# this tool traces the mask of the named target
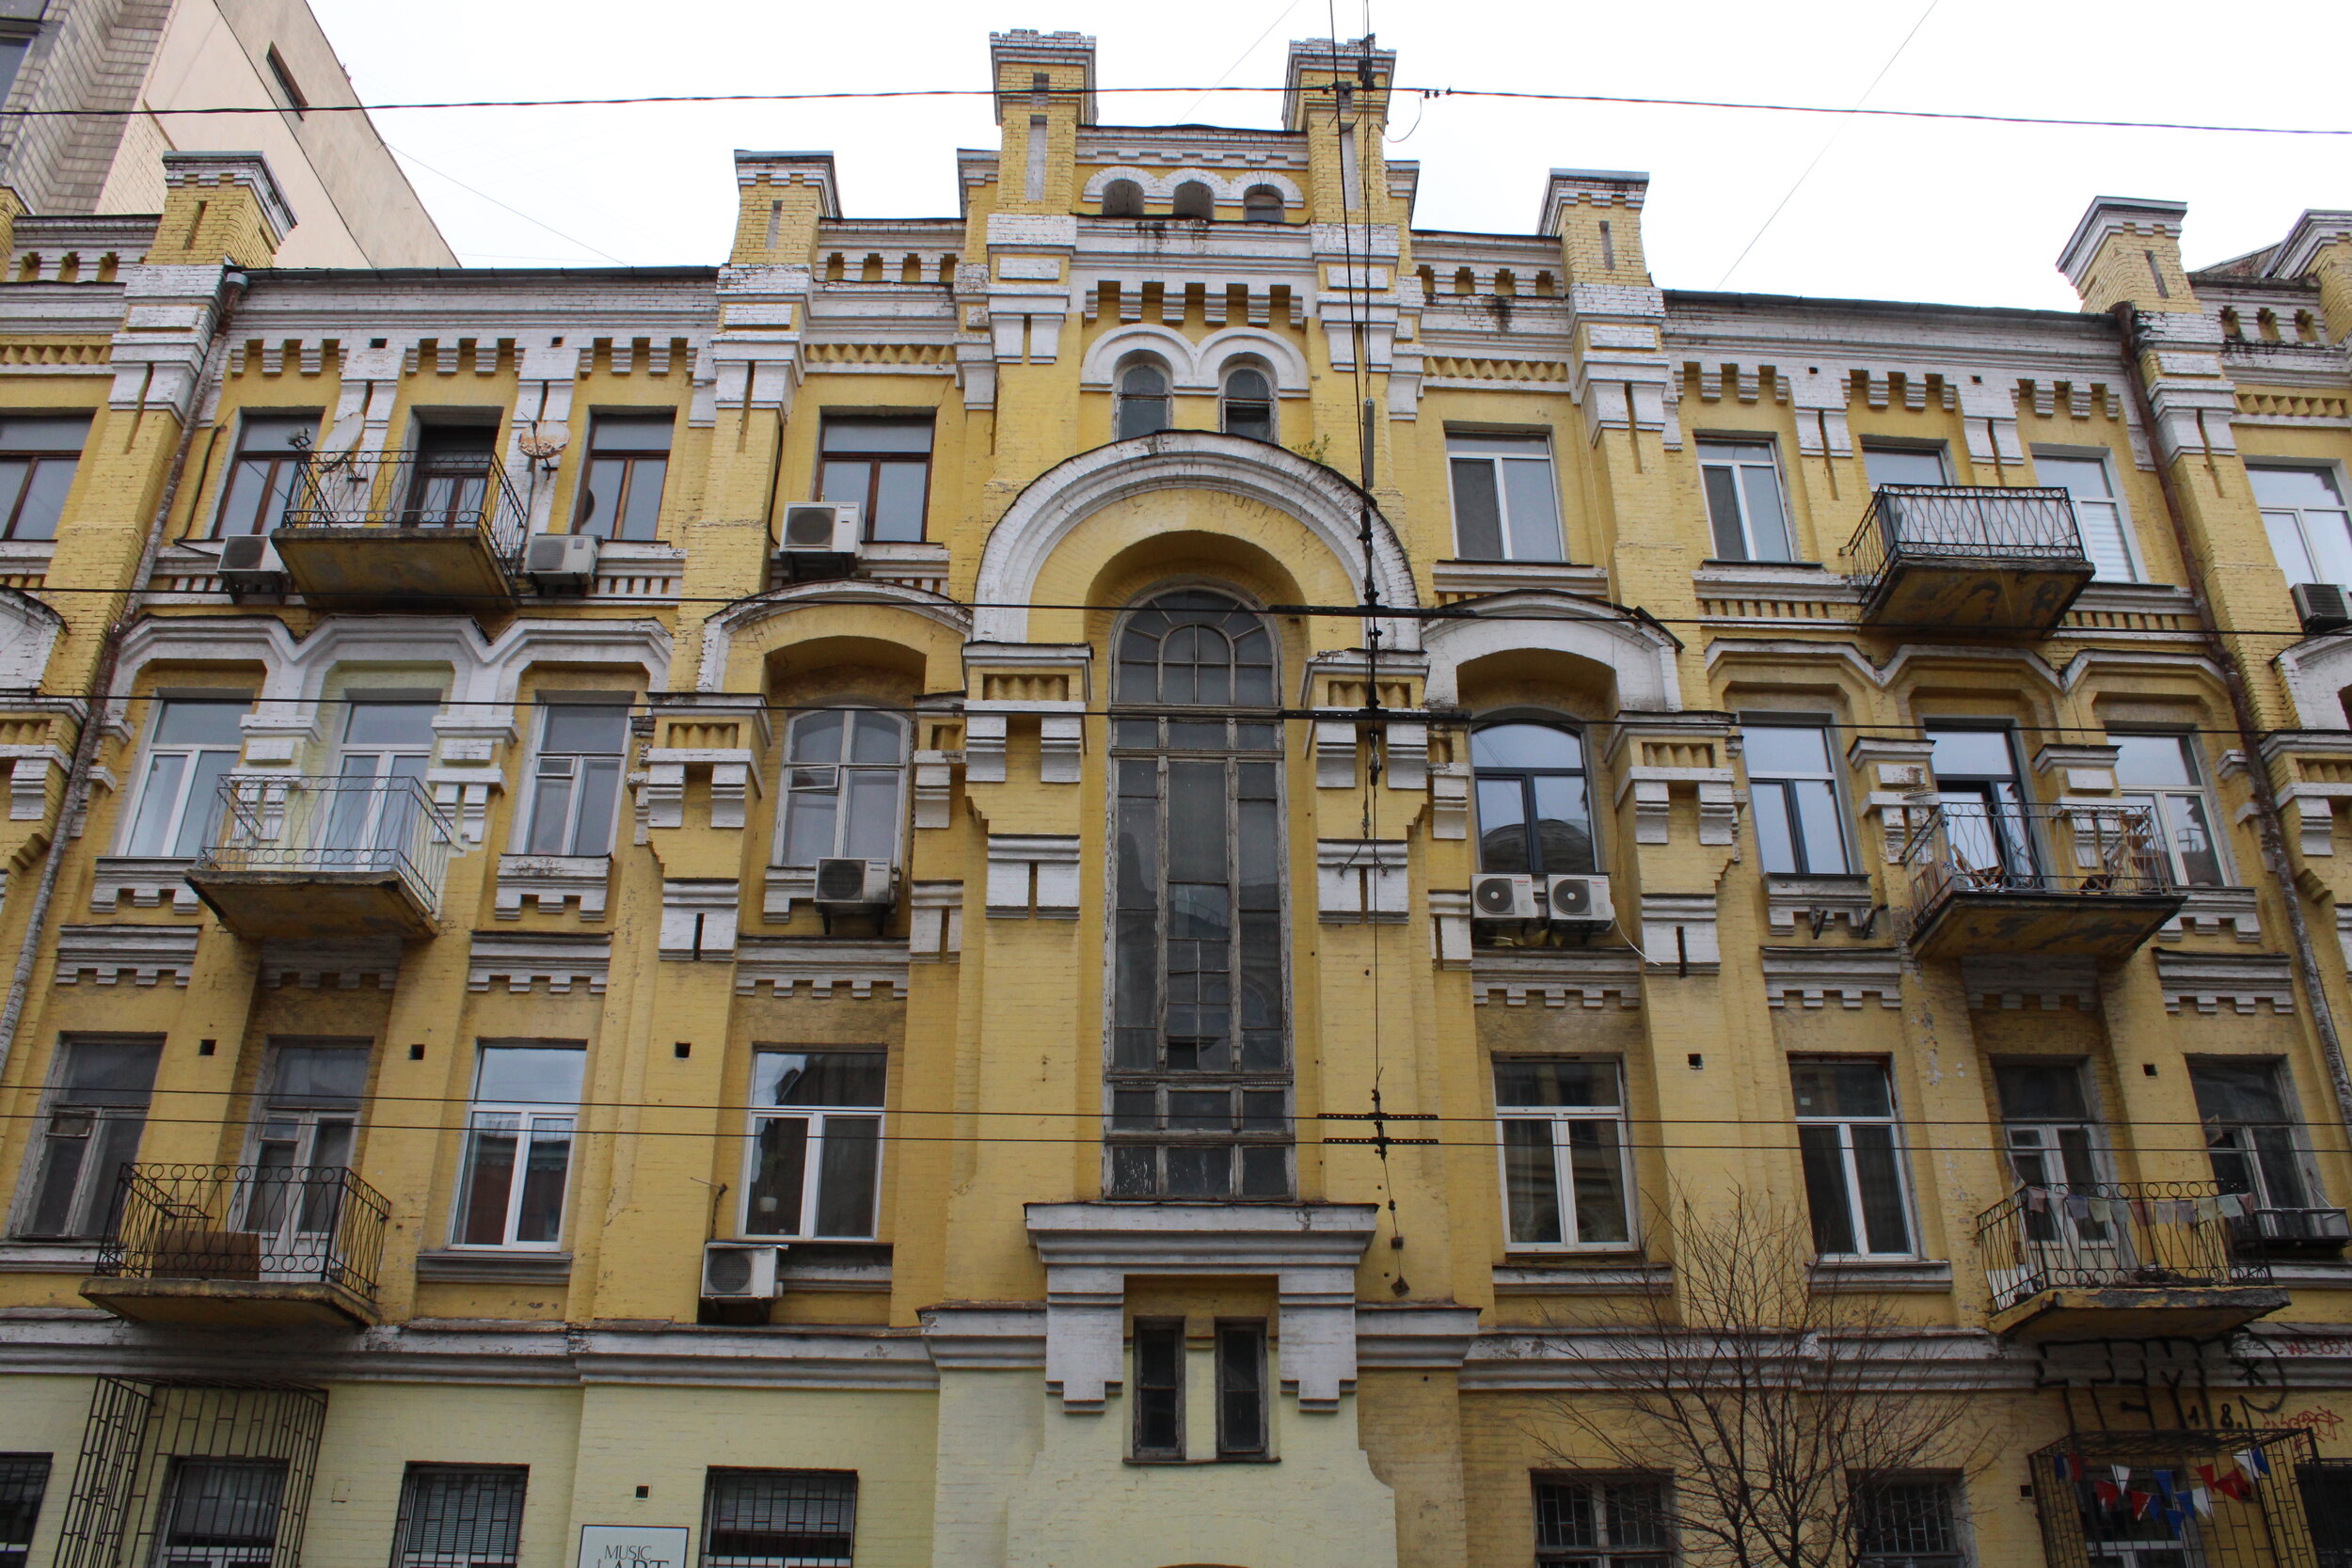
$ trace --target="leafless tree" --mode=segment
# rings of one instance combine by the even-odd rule
[[[1726,1568],[1827,1568],[1851,1560],[1858,1510],[1894,1503],[1901,1495],[1874,1488],[1923,1471],[1974,1473],[1990,1460],[1968,1400],[1937,1367],[1954,1336],[1900,1322],[1881,1296],[1842,1286],[1815,1264],[1808,1223],[1789,1206],[1737,1190],[1703,1209],[1683,1198],[1673,1223],[1675,1288],[1643,1295],[1611,1323],[1554,1328],[1549,1354],[1567,1355],[1577,1388],[1550,1397],[1533,1435],[1562,1466],[1652,1473],[1668,1481],[1660,1506],[1687,1562]]]

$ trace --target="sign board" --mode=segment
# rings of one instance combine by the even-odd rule
[[[688,1528],[684,1527],[583,1525],[577,1568],[687,1568]]]

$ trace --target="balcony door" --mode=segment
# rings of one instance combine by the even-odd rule
[[[1931,765],[1944,815],[1946,842],[1962,886],[1993,889],[2033,885],[2039,878],[2039,863],[2010,735],[2005,729],[1931,726],[1924,732],[1933,745]]]
[[[325,842],[336,864],[357,870],[387,867],[408,844],[416,828],[417,807],[433,746],[432,720],[437,710],[437,694],[358,697],[347,704]]]
[[[2099,1128],[2090,1113],[2080,1062],[1998,1063],[1994,1070],[2001,1108],[2006,1156],[2026,1200],[2023,1216],[2029,1268],[2050,1283],[2090,1282],[2079,1275],[2106,1276],[2124,1262],[2119,1251],[2125,1228],[2092,1212],[2091,1199],[2106,1197],[2106,1165]]]
[[[369,1069],[369,1048],[365,1040],[274,1044],[268,1069],[268,1092],[259,1117],[247,1190],[246,1227],[259,1235],[263,1276],[315,1277],[333,1250],[332,1238],[339,1223]]]
[[[427,425],[419,429],[415,465],[401,522],[407,527],[463,527],[483,524],[486,519],[490,470],[494,465],[495,427],[490,425]]]

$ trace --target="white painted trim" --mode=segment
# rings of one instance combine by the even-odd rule
[[[1192,166],[1159,173],[1131,165],[1119,165],[1101,169],[1088,179],[1081,199],[1099,205],[1107,185],[1116,180],[1131,180],[1140,187],[1146,200],[1171,201],[1178,185],[1197,182],[1210,186],[1220,205],[1241,205],[1248,188],[1263,184],[1281,192],[1286,212],[1303,212],[1307,202],[1298,185],[1288,176],[1266,169],[1248,168],[1232,175]]]
[[[1611,606],[1543,591],[1527,591],[1475,601],[1478,610],[1511,613],[1514,619],[1487,619],[1474,614],[1433,623],[1426,633],[1429,660],[1427,696],[1432,705],[1452,705],[1460,702],[1460,666],[1492,654],[1528,650],[1550,651],[1604,667],[1613,673],[1617,709],[1640,712],[1679,711],[1682,705],[1674,641],[1665,632]]]
[[[1225,369],[1233,359],[1253,357],[1263,361],[1271,371],[1278,397],[1303,397],[1308,394],[1311,370],[1296,345],[1272,332],[1249,326],[1230,326],[1213,333],[1197,344],[1171,328],[1155,324],[1136,323],[1119,326],[1103,335],[1089,350],[1081,364],[1081,389],[1106,392],[1114,390],[1115,375],[1123,361],[1140,353],[1160,357],[1169,372],[1172,395],[1216,395],[1220,391]]]
[[[864,578],[798,584],[747,599],[724,609],[705,623],[703,650],[696,689],[703,691],[722,690],[735,638],[759,623],[806,606],[843,602],[875,612],[902,608],[935,623],[961,641],[972,635],[970,612],[955,602],[931,592]]]

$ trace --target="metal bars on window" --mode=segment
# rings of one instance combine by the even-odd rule
[[[294,1568],[298,1561],[327,1397],[323,1389],[289,1385],[139,1381],[103,1377],[97,1383],[62,1526],[56,1568]]]
[[[391,1568],[514,1568],[517,1554],[528,1472],[527,1466],[485,1466],[410,1464],[405,1476]]]
[[[51,1467],[51,1456],[45,1453],[0,1454],[0,1568],[25,1568]]]
[[[858,1478],[854,1472],[734,1469],[711,1468],[707,1473],[702,1568],[846,1568],[852,1562]]]

